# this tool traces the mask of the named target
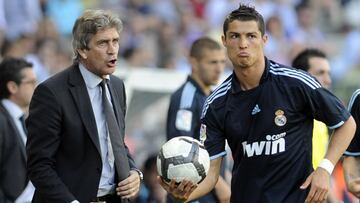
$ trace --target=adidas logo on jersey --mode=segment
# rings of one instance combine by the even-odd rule
[[[286,151],[285,150],[285,141],[284,137],[286,136],[286,132],[284,132],[279,134],[273,135],[267,135],[266,137],[266,141],[255,142],[248,144],[246,141],[242,142],[243,150],[244,155],[248,157],[263,155],[271,155]]]
[[[254,115],[260,112],[261,110],[258,105],[257,103],[253,109],[251,114]]]

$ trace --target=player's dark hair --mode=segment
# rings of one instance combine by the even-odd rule
[[[256,11],[254,7],[248,5],[242,4],[240,4],[238,9],[232,11],[226,18],[223,25],[223,31],[225,38],[226,36],[226,31],[227,33],[229,23],[230,23],[235,20],[244,21],[256,21],[258,25],[258,27],[260,31],[262,36],[265,34],[265,25],[264,20],[262,15]]]
[[[208,37],[202,37],[193,42],[193,43],[190,50],[190,57],[195,57],[193,58],[200,59],[203,55],[203,51],[204,49],[215,50],[220,50],[221,48],[220,44],[214,40]]]
[[[7,87],[7,83],[10,81],[14,81],[15,83],[19,85],[24,76],[22,75],[21,71],[26,68],[32,68],[33,65],[25,60],[20,58],[5,58],[0,64],[0,99],[8,98],[10,95],[10,93]]]
[[[292,63],[292,67],[293,67],[304,70],[304,71],[308,71],[310,67],[309,60],[313,57],[317,57],[326,59],[327,58],[325,53],[322,51],[318,49],[312,48],[308,48],[310,49],[306,49],[299,53],[295,58]]]

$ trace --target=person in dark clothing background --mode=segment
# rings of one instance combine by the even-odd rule
[[[190,54],[189,59],[192,71],[183,85],[172,94],[171,97],[167,120],[167,140],[179,136],[189,136],[201,141],[203,139],[200,135],[200,119],[204,103],[211,92],[213,86],[217,85],[223,73],[225,66],[225,53],[220,44],[208,37],[204,37],[194,41],[190,50]],[[198,200],[194,200],[193,202],[207,203],[228,202],[230,197],[230,188],[223,177],[224,177],[226,166],[223,165],[221,174],[214,190]],[[167,202],[173,202],[169,197]]]

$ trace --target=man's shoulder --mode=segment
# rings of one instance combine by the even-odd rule
[[[75,71],[77,71],[74,69],[78,68],[77,64],[74,63],[69,67],[55,74],[40,84],[51,87],[64,87],[58,84],[64,83],[64,84],[68,82],[69,76],[71,74]]]
[[[352,106],[354,104],[360,105],[360,89],[357,89],[352,95],[349,102],[349,106]]]
[[[286,86],[284,87],[307,87],[312,89],[316,89],[321,87],[320,83],[317,80],[317,79],[305,71],[292,67],[277,63],[273,61],[270,61],[269,69],[269,73],[271,74],[274,79],[273,81]]]
[[[225,81],[220,84],[206,99],[202,112],[202,114],[201,118],[203,118],[206,114],[208,110],[210,107],[210,105],[212,109],[217,110],[222,109],[226,104],[229,97],[228,95],[231,94],[232,80],[232,75],[229,76],[229,77],[225,79]]]
[[[0,127],[1,125],[0,130],[0,135],[4,133],[7,134],[7,133],[4,132],[8,132],[8,130],[10,130],[9,126],[11,121],[10,120],[11,118],[9,113],[4,107],[1,103],[1,99],[0,102]]]
[[[171,95],[171,99],[180,100],[182,93],[187,82],[183,83],[182,82],[181,86],[176,89]]]
[[[0,99],[0,123],[5,123],[6,121],[10,116],[9,111],[8,113],[8,109],[7,111],[6,109],[2,104]]]
[[[123,86],[124,84],[123,80],[120,78],[114,75],[110,75],[110,80],[112,84],[117,85]]]

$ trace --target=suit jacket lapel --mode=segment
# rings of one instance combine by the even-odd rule
[[[86,86],[79,69],[78,64],[74,64],[71,68],[73,69],[70,73],[69,81],[70,85],[70,91],[73,97],[79,111],[80,116],[88,133],[90,137],[97,149],[100,155],[101,153],[98,134],[94,115],[91,104]]]
[[[7,119],[10,125],[11,129],[13,129],[13,130],[15,134],[15,140],[16,138],[18,142],[21,149],[20,149],[23,156],[22,156],[24,161],[26,161],[26,157],[25,144],[21,137],[20,133],[10,114],[4,106],[3,106],[0,101],[0,111],[2,111]]]

